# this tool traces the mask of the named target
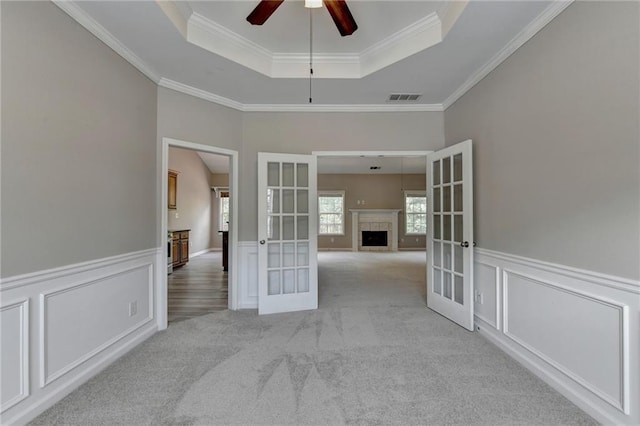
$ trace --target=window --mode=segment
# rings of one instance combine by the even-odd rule
[[[216,194],[219,200],[218,207],[218,221],[219,219],[218,229],[221,231],[228,231],[229,217],[229,192],[228,188],[215,188]]]
[[[333,191],[329,192],[319,191],[318,200],[319,222],[319,235],[344,235],[344,191]]]
[[[426,201],[426,192],[422,191],[405,191],[405,234],[422,235],[426,235],[426,218],[427,214]]]

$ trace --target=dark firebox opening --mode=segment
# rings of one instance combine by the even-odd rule
[[[371,246],[387,246],[387,231],[362,231],[362,247]]]

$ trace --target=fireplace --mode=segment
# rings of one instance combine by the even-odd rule
[[[362,231],[362,247],[386,247],[388,244],[387,240],[388,232],[386,231]]]
[[[352,216],[352,251],[398,251],[398,214],[402,211],[398,209],[350,209]]]

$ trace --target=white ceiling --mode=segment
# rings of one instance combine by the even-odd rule
[[[198,151],[196,152],[200,157],[211,173],[220,174],[229,174],[229,157],[227,156]]]
[[[364,111],[389,109],[440,110],[452,102],[566,7],[567,2],[531,1],[472,1],[467,4],[451,2],[347,0],[359,28],[352,36],[341,38],[325,8],[314,12],[314,51],[320,56],[318,66],[326,76],[348,75],[350,78],[315,78],[313,82],[313,106],[347,107]],[[55,1],[59,6],[160,85],[192,94],[245,111],[308,108],[309,82],[307,78],[272,78],[261,60],[273,60],[267,53],[277,56],[272,74],[308,75],[308,12],[299,1],[287,0],[263,26],[251,26],[245,19],[259,0],[163,3],[163,9],[155,1]],[[390,93],[419,93],[423,95],[418,102],[398,107],[385,103]],[[438,34],[445,36],[441,42],[436,39]],[[211,52],[215,49],[228,57]],[[321,63],[323,54],[327,63]],[[341,57],[344,63],[336,64]]]

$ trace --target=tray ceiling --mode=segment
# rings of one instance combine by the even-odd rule
[[[367,111],[398,110],[439,111],[452,103],[564,9],[571,2],[529,1],[488,1],[456,2],[349,0],[348,4],[360,28],[350,37],[340,37],[325,9],[314,11],[314,59],[318,72],[312,82],[313,105],[309,105],[308,54],[308,12],[298,0],[287,0],[263,26],[252,26],[244,19],[259,0],[186,2],[122,1],[55,1],[56,4],[160,85],[187,93],[244,111],[351,110]],[[422,95],[418,101],[401,105],[391,105],[386,101],[391,93],[413,93]]]

